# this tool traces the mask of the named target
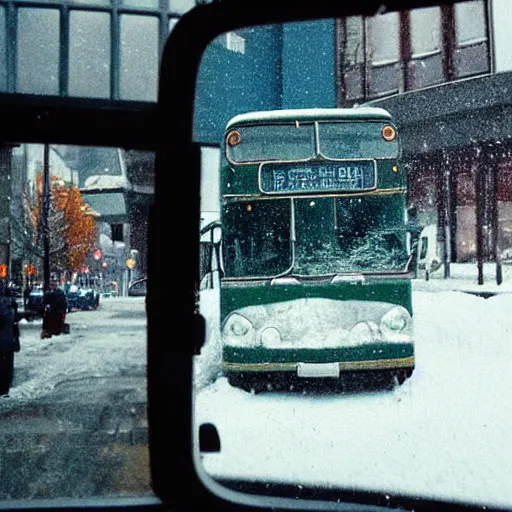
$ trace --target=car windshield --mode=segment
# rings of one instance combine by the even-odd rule
[[[256,490],[275,483],[370,491],[511,508],[510,479],[512,468],[505,448],[511,440],[507,427],[506,395],[509,383],[512,268],[510,165],[512,151],[506,88],[512,69],[509,51],[512,41],[504,28],[510,17],[502,2],[477,0],[448,7],[431,7],[400,12],[238,29],[212,41],[202,58],[195,100],[195,141],[220,144],[219,162],[203,165],[202,228],[216,219],[222,230],[217,243],[203,233],[199,308],[207,320],[208,341],[195,360],[195,423],[216,425],[221,443],[220,452],[201,453],[201,464],[208,474],[223,484],[240,489],[237,482],[251,482]]]
[[[0,149],[0,294],[16,310],[15,323],[0,323],[0,456],[1,462],[0,501],[5,509],[13,506],[38,507],[44,499],[48,508],[75,499],[71,507],[84,505],[94,498],[145,502],[154,498],[149,463],[147,400],[147,321],[144,294],[129,295],[130,284],[147,276],[149,209],[154,197],[154,152],[131,144],[86,144],[71,133],[75,130],[90,133],[80,113],[63,122],[61,104],[79,105],[81,114],[108,104],[115,119],[123,109],[155,107],[157,98],[159,60],[166,41],[179,18],[194,6],[193,0],[155,2],[150,0],[36,1],[10,0],[0,2],[0,108],[11,108],[26,99],[30,109],[45,102],[44,116],[56,113],[55,129],[46,130],[43,141],[29,135],[5,134]],[[34,116],[34,123],[14,123],[30,131],[38,122]],[[94,118],[100,132],[102,114]],[[19,347],[15,334],[19,327]]]

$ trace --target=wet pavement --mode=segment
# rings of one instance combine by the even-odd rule
[[[105,300],[98,310],[68,314],[67,320],[71,326],[71,334],[44,340],[39,339],[41,324],[38,320],[21,324],[21,350],[15,357],[15,378],[8,398],[0,398],[0,500],[25,500],[69,498],[128,497],[154,496],[150,488],[146,387],[146,354],[144,301],[137,298],[131,299]]]

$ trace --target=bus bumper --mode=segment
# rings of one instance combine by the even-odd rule
[[[274,389],[291,389],[298,388],[304,385],[340,385],[348,389],[355,388],[390,388],[397,384],[401,384],[412,375],[415,365],[415,359],[414,355],[406,357],[389,359],[379,359],[360,361],[350,361],[323,363],[282,362],[278,363],[236,363],[223,361],[223,372],[231,385],[255,392]]]

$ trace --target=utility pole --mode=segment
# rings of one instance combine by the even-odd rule
[[[476,167],[475,172],[476,213],[476,251],[478,279],[478,285],[484,285],[484,229],[485,207],[485,194],[486,190],[485,181],[485,170],[483,167],[483,163],[486,159],[480,159],[481,149],[477,147],[475,154]]]
[[[43,243],[44,252],[43,267],[43,289],[45,292],[49,290],[50,274],[50,236],[49,219],[51,195],[50,185],[49,162],[49,144],[44,144],[43,171],[43,190],[42,213]]]
[[[451,210],[450,206],[451,202],[451,166],[453,163],[449,158],[445,151],[442,151],[441,158],[442,158],[441,173],[441,196],[442,200],[441,213],[441,225],[443,245],[443,253],[442,255],[444,267],[444,279],[450,278],[451,246],[452,242],[451,237],[451,231],[450,227],[451,223]]]
[[[499,234],[500,230],[498,194],[498,185],[499,169],[498,164],[494,156],[495,149],[491,147],[491,158],[492,164],[490,178],[491,176],[491,191],[490,198],[492,215],[491,213],[492,232],[491,230],[492,238],[492,249],[496,266],[496,281],[497,285],[501,285],[503,280],[502,263],[501,259],[500,238]]]

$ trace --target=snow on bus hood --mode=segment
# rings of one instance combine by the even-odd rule
[[[348,300],[344,301],[320,298],[302,298],[296,300],[264,305],[248,306],[232,312],[224,322],[222,332],[223,342],[228,345],[253,347],[262,346],[269,348],[323,348],[345,346],[355,346],[383,341],[401,343],[412,342],[412,317],[404,307],[383,302]]]

